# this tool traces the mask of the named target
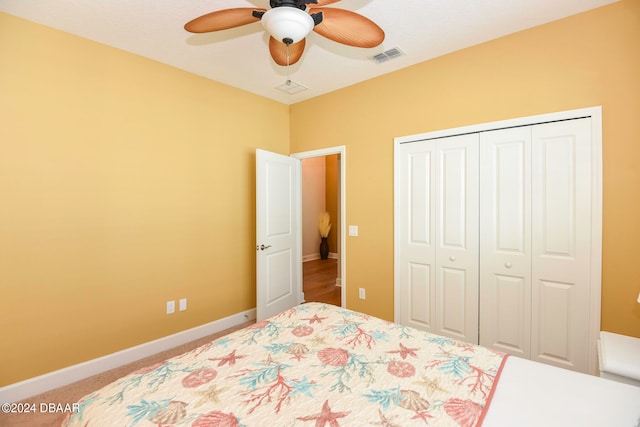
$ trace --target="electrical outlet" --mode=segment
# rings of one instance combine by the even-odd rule
[[[359,299],[365,300],[366,298],[366,293],[365,288],[359,288]]]
[[[167,314],[171,314],[175,313],[175,301],[173,300],[171,301],[167,301],[166,306],[166,312]]]
[[[179,300],[179,310],[181,311],[185,311],[187,308],[187,299],[185,298],[183,298]]]

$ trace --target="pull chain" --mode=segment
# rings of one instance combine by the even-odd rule
[[[289,86],[291,85],[290,74],[290,44],[292,43],[286,43],[286,47],[287,67],[287,78],[286,85]]]

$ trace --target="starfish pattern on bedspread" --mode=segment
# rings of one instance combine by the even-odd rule
[[[406,427],[430,425],[475,427],[480,424],[505,355],[488,349],[395,324],[364,314],[319,303],[308,303],[293,308],[179,356],[130,374],[82,399],[79,413],[70,415],[63,427],[116,425],[123,426],[165,425],[191,427],[219,426],[230,427],[301,427],[308,426],[325,427],[377,425]]]
[[[311,421],[315,420],[315,427],[324,427],[328,423],[330,427],[335,427],[339,426],[337,419],[345,417],[351,412],[350,411],[340,412],[333,412],[329,406],[328,400],[326,400],[323,405],[320,413],[314,415],[308,416],[298,417],[297,419],[304,421]]]

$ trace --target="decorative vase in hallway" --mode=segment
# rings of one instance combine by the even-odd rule
[[[319,251],[320,249],[320,258],[324,260],[328,258],[329,251],[329,247],[327,239],[327,237],[321,237],[321,241]]]

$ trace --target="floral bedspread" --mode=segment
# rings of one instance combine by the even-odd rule
[[[184,354],[133,373],[85,397],[79,402],[80,410],[66,421],[66,426],[262,426],[275,427],[298,426],[346,426],[479,425],[489,404],[492,391],[506,356],[491,350],[395,324],[364,314],[321,303],[308,303],[283,312],[269,319],[230,334]]]

